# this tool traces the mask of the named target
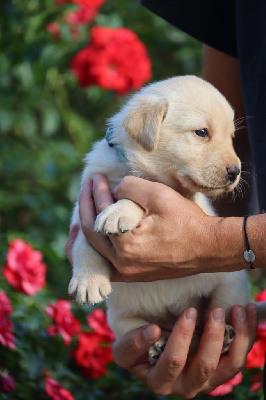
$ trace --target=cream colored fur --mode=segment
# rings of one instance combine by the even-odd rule
[[[228,181],[226,177],[226,169],[233,165],[240,169],[240,162],[233,148],[232,139],[234,132],[234,113],[228,102],[213,86],[199,78],[192,76],[183,76],[170,79],[149,85],[133,96],[121,110],[109,120],[109,125],[112,130],[112,138],[126,154],[125,160],[115,148],[109,147],[105,139],[97,142],[87,156],[82,181],[97,172],[107,175],[111,189],[115,187],[125,175],[133,175],[164,183],[194,201],[209,215],[215,215],[206,195],[212,196],[231,191],[238,185],[239,175],[234,183]],[[201,307],[200,303],[203,296],[209,298],[208,309],[214,306],[224,307],[228,315],[230,308],[235,304],[246,305],[250,300],[248,280],[245,271],[226,273],[201,274],[184,278],[158,281],[147,283],[110,283],[111,265],[88,244],[80,228],[78,236],[73,248],[73,276],[69,286],[69,293],[75,296],[77,302],[95,304],[107,298],[109,324],[118,338],[133,329],[151,322],[158,323],[165,330],[169,332],[182,311],[189,306]],[[103,234],[120,233],[136,228],[143,216],[143,210],[130,200],[121,200],[104,210],[97,218],[94,228]],[[194,130],[208,129],[208,138],[198,137]],[[79,223],[78,202],[73,213],[72,224]]]

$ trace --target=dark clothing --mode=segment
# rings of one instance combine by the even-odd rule
[[[238,58],[240,69],[242,89],[248,129],[253,161],[257,182],[259,206],[261,211],[266,211],[266,0],[260,0],[167,0],[142,0],[143,5],[170,23],[206,44],[225,53]]]

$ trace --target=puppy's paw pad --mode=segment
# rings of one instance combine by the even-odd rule
[[[234,331],[233,327],[231,325],[227,325],[226,323],[225,328],[224,339],[222,351],[221,353],[223,354],[227,352],[229,349],[234,339],[235,334]]]
[[[161,338],[153,344],[149,349],[149,363],[153,365],[157,363],[158,359],[162,353],[165,347],[167,340],[165,337],[161,337]]]

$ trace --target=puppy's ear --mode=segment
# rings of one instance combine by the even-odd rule
[[[151,102],[150,100],[144,99],[138,103],[138,105],[132,108],[126,117],[124,121],[124,127],[126,131],[131,138],[135,140],[147,151],[152,151],[156,149],[158,143],[161,125],[166,115],[168,107],[168,103],[166,99],[163,99],[156,102],[155,103],[154,98]]]

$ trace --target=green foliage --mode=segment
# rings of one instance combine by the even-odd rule
[[[48,268],[48,287],[33,298],[14,292],[1,277],[1,288],[5,290],[12,301],[14,312],[15,333],[17,341],[17,351],[1,347],[1,364],[8,367],[10,374],[15,377],[17,392],[0,395],[2,399],[46,399],[43,389],[42,373],[45,368],[52,370],[58,380],[63,383],[65,388],[71,390],[76,400],[125,399],[166,399],[161,396],[157,396],[128,373],[114,365],[110,365],[110,374],[98,381],[85,379],[72,361],[60,338],[50,338],[45,332],[49,320],[42,308],[52,299],[67,298],[67,288],[71,272],[71,268],[64,254],[64,247],[67,239],[71,212],[79,190],[79,179],[84,157],[93,142],[104,135],[106,119],[119,109],[125,98],[96,87],[81,89],[69,69],[69,61],[89,40],[89,26],[79,27],[79,40],[73,40],[69,25],[64,21],[63,14],[77,8],[71,2],[57,7],[55,0],[5,0],[0,2],[0,222],[0,264],[4,264],[8,241],[14,238],[21,238],[31,243],[33,247],[42,251]],[[158,80],[175,75],[188,74],[200,75],[201,53],[201,44],[144,9],[137,1],[125,1],[107,0],[92,24],[115,27],[123,26],[133,30],[146,45],[153,64],[153,80]],[[60,39],[56,40],[46,29],[47,24],[56,20],[61,23]],[[236,389],[237,397],[229,394],[228,399],[259,399],[258,394],[249,394],[247,389]],[[83,322],[88,308],[75,305],[74,311]],[[203,399],[204,395],[199,395],[198,399]]]

